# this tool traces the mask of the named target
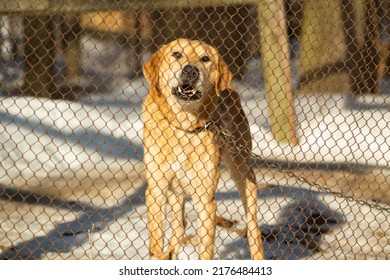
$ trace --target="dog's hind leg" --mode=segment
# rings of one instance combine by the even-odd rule
[[[264,251],[261,239],[261,233],[258,224],[257,211],[258,213],[257,192],[257,186],[255,182],[255,176],[253,171],[249,164],[248,155],[236,153],[225,153],[223,157],[225,163],[239,192],[245,210],[247,226],[247,235],[250,253],[252,258],[258,260],[264,259]]]
[[[252,259],[256,260],[260,260],[264,259],[264,252],[263,245],[261,239],[261,233],[258,224],[257,214],[258,210],[257,197],[257,187],[255,183],[248,179],[246,179],[246,201],[247,207],[246,215],[247,225],[247,236],[249,244],[249,248]]]

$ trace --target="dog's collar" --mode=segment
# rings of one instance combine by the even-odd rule
[[[184,129],[176,126],[171,125],[174,127],[174,128],[185,132],[188,133],[193,134],[197,134],[205,131],[210,130],[210,129],[214,123],[214,121],[210,120],[206,122],[205,125],[197,127],[191,130]]]

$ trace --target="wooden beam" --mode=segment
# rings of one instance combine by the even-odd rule
[[[264,71],[264,75],[267,93],[267,99],[269,106],[269,122],[273,135],[277,141],[287,142],[291,145],[298,145],[298,139],[296,133],[296,118],[293,100],[294,95],[293,90],[289,49],[289,45],[287,37],[287,27],[283,0],[262,0],[258,8],[259,24],[261,32],[261,49],[263,57]]]
[[[363,58],[360,49],[360,45],[358,36],[357,15],[356,8],[353,0],[341,0],[341,17],[343,24],[343,29],[345,33],[345,42],[347,50],[346,53],[345,70],[348,71],[349,85],[349,92],[356,95],[359,91],[358,81],[362,74],[362,69],[361,67]]]
[[[304,1],[304,19],[302,25],[302,34],[300,40],[301,44],[300,53],[300,70],[301,76],[309,75],[304,84],[300,84],[300,92],[304,93],[323,92],[347,92],[349,88],[347,81],[349,76],[346,71],[343,71],[343,67],[338,69],[334,67],[326,71],[326,67],[336,66],[341,62],[345,61],[347,48],[345,42],[345,35],[343,29],[343,25],[340,0],[329,0],[327,1],[319,0]],[[310,79],[313,73],[317,75],[316,79]],[[319,75],[318,69],[323,73]]]
[[[64,17],[65,22],[63,23],[65,27],[62,27],[67,30],[64,39],[65,49],[64,47],[64,52],[67,70],[66,73],[66,78],[68,82],[75,78],[77,79],[79,77],[81,70],[81,44],[79,38],[81,31],[81,29],[78,16],[69,14]]]
[[[51,16],[26,16],[25,19],[24,29],[25,39],[25,46],[24,50],[25,54],[25,83],[23,88],[23,92],[28,95],[31,95],[39,97],[50,97],[53,91],[54,85],[53,69],[54,63],[54,55],[55,43],[53,31],[54,31],[54,26]]]
[[[304,86],[309,83],[318,80],[323,80],[330,75],[339,74],[342,72],[346,72],[347,71],[346,67],[347,63],[343,60],[336,60],[338,61],[331,62],[324,64],[319,65],[299,75],[298,79],[299,85]]]
[[[362,55],[361,53],[362,61],[362,71],[361,75],[358,80],[357,86],[359,95],[360,94],[374,93],[379,94],[379,65],[380,61],[379,48],[378,50],[380,39],[380,21],[378,13],[379,7],[380,9],[380,4],[378,0],[367,0],[365,3],[365,12],[364,35],[364,40],[362,48]]]

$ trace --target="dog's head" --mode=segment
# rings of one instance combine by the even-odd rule
[[[216,49],[200,41],[183,39],[179,39],[161,47],[145,64],[143,70],[144,74],[152,89],[156,94],[163,94],[166,98],[174,97],[176,102],[182,105],[198,103],[203,103],[213,95],[217,95],[225,89],[231,88],[231,83],[232,75],[216,50]]]

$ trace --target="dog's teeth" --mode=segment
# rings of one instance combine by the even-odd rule
[[[182,92],[182,88],[180,87],[178,87],[178,90],[181,95]]]

